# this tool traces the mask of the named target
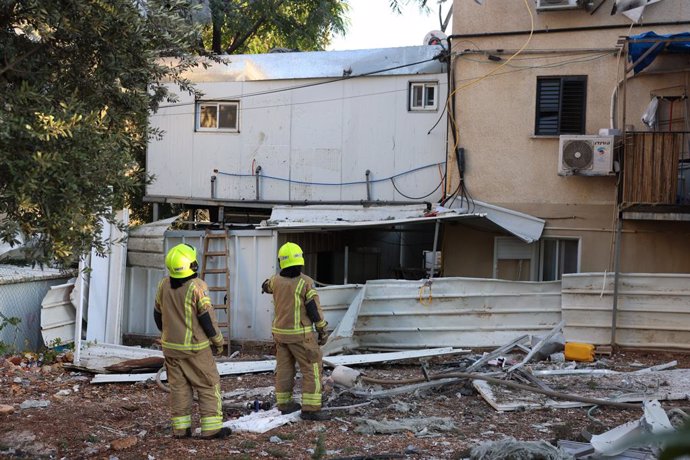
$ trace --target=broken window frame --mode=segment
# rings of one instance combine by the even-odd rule
[[[197,101],[195,113],[195,130],[199,132],[222,132],[239,133],[239,116],[240,112],[239,101]],[[226,107],[234,111],[234,126],[220,126],[222,120],[220,115]],[[202,118],[205,108],[215,108],[214,120],[208,120],[210,121],[214,121],[213,126],[202,126]]]
[[[421,111],[419,112],[438,111],[438,81],[410,81],[409,84],[408,110],[412,112]]]

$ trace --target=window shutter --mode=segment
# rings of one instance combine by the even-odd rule
[[[535,134],[540,135],[555,135],[559,134],[559,112],[561,93],[560,78],[550,78],[548,79],[538,79],[537,88],[537,117]]]
[[[586,79],[580,78],[564,78],[562,84],[560,134],[584,134],[586,92]]]
[[[537,96],[535,130],[536,135],[585,134],[586,92],[587,80],[586,76],[575,76],[573,77],[546,77],[537,79]]]

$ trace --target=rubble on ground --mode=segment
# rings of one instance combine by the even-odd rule
[[[498,352],[449,354],[395,361],[370,362],[374,357],[362,354],[361,364],[349,364],[357,376],[351,377],[350,389],[327,378],[324,405],[333,410],[331,420],[323,422],[301,422],[298,412],[284,417],[267,403],[274,401],[272,370],[227,375],[221,378],[226,425],[233,425],[235,433],[224,441],[174,440],[171,435],[166,395],[151,378],[133,383],[91,384],[93,374],[66,368],[66,363],[52,364],[46,373],[35,359],[0,359],[0,455],[69,458],[96,457],[141,458],[207,457],[246,458],[338,458],[384,457],[391,458],[485,458],[499,446],[525,450],[542,447],[578,458],[592,458],[590,439],[614,439],[619,426],[639,426],[645,413],[643,403],[630,403],[633,407],[541,407],[530,410],[526,404],[511,413],[498,411],[477,391],[471,380],[453,375],[467,371],[536,388],[543,386],[558,391],[614,399],[634,391],[652,397],[686,390],[669,376],[690,369],[690,354],[660,352],[623,352],[608,356],[598,355],[595,362],[551,361],[552,349],[525,362],[525,358],[539,342],[525,339]],[[658,402],[674,430],[687,420],[687,400]],[[264,350],[243,352],[231,362],[266,362]],[[491,384],[512,399],[521,392]],[[646,455],[645,445],[631,450]],[[325,372],[328,377],[334,370],[328,367]],[[506,444],[511,437],[517,444]],[[129,372],[133,367],[118,367]],[[193,420],[198,427],[198,413]]]

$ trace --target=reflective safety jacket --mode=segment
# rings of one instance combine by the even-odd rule
[[[275,314],[272,326],[272,331],[275,341],[283,343],[291,343],[302,342],[308,334],[312,334],[316,327],[325,327],[326,323],[317,292],[314,288],[314,281],[303,273],[298,276],[293,278],[278,275],[274,275],[268,280],[267,287],[268,292],[273,294]]]
[[[223,343],[223,338],[218,327],[215,312],[208,294],[208,286],[202,279],[192,278],[176,289],[171,288],[170,278],[166,277],[158,285],[154,308],[162,315],[162,344],[164,355],[173,358],[180,358],[191,355],[210,346],[210,341],[214,343]],[[216,336],[209,339],[199,321],[198,317],[208,312],[213,326],[213,330],[217,332]]]

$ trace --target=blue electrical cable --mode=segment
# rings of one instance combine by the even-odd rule
[[[301,181],[279,177],[261,174],[260,177],[263,178],[286,182],[294,184],[305,185],[330,186],[343,186],[367,184],[367,181],[359,181],[335,183],[323,182],[313,182]],[[433,167],[438,167],[444,163],[436,163],[423,166],[399,173],[389,177],[378,179],[369,180],[368,183],[375,183],[388,181],[417,171]],[[256,177],[256,175],[252,174],[232,173],[217,171],[216,174],[234,177]]]

